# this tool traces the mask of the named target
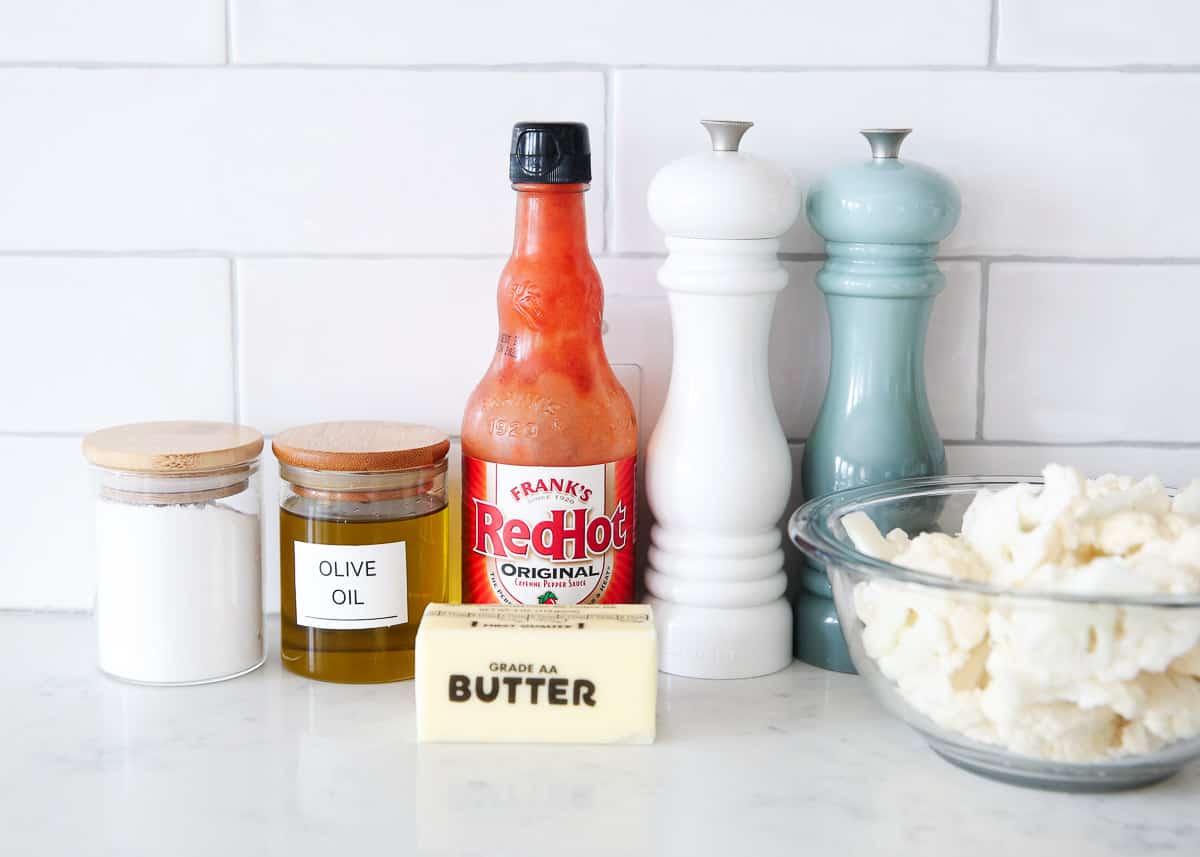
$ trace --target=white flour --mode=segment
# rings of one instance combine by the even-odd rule
[[[129,680],[152,683],[191,683],[230,677],[251,669],[263,661],[262,610],[259,518],[215,503],[165,506],[137,505],[98,498],[96,502],[97,620],[100,666],[106,673]]]

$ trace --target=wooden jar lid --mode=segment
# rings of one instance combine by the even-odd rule
[[[389,472],[439,464],[446,456],[450,446],[447,433],[432,427],[416,424],[381,421],[336,421],[309,425],[288,429],[275,437],[272,448],[279,461],[286,465],[314,470],[362,473]]]
[[[198,421],[167,421],[131,424],[111,427],[88,434],[83,441],[83,452],[88,461],[95,465],[114,470],[154,474],[178,475],[216,471],[248,464],[258,457],[263,447],[263,436],[253,428],[230,423]]]

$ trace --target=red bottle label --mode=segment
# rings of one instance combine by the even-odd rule
[[[500,603],[516,605],[559,604],[630,603],[633,599],[636,481],[636,456],[607,464],[564,467],[542,467],[499,464],[463,456],[463,602],[468,603]]]

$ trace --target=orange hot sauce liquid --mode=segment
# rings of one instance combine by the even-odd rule
[[[555,466],[589,465],[630,458],[637,454],[637,426],[632,402],[610,367],[602,342],[603,287],[588,249],[583,197],[587,184],[517,184],[517,216],[513,252],[500,278],[498,293],[499,338],[492,364],[468,400],[461,431],[463,455],[504,464]]]
[[[616,603],[633,599],[634,464],[638,441],[633,403],[609,366],[602,342],[603,287],[587,246],[583,197],[587,184],[518,184],[517,220],[513,252],[501,276],[498,292],[499,336],[493,362],[468,400],[462,428],[463,472],[463,602],[558,603],[560,598]],[[524,528],[525,541],[505,543],[496,522],[502,490],[495,464],[532,468],[521,488],[545,491],[557,481],[546,468],[600,466],[601,482],[591,484],[591,492],[602,490],[612,522],[589,520],[575,501],[559,498],[574,510],[573,523],[584,521],[609,549],[581,551],[579,535],[572,542],[572,568],[563,569],[567,541],[565,512],[543,505],[526,521],[518,509],[504,527]],[[529,548],[531,534],[546,526],[558,514],[563,532],[552,531],[540,548]],[[551,556],[560,560],[555,568],[545,568]],[[490,471],[498,482],[488,488]]]

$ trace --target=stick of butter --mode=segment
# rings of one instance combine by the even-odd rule
[[[652,743],[655,736],[657,645],[651,608],[643,605],[611,605],[570,607],[430,604],[423,615],[416,640],[415,689],[419,740],[455,742]]]

